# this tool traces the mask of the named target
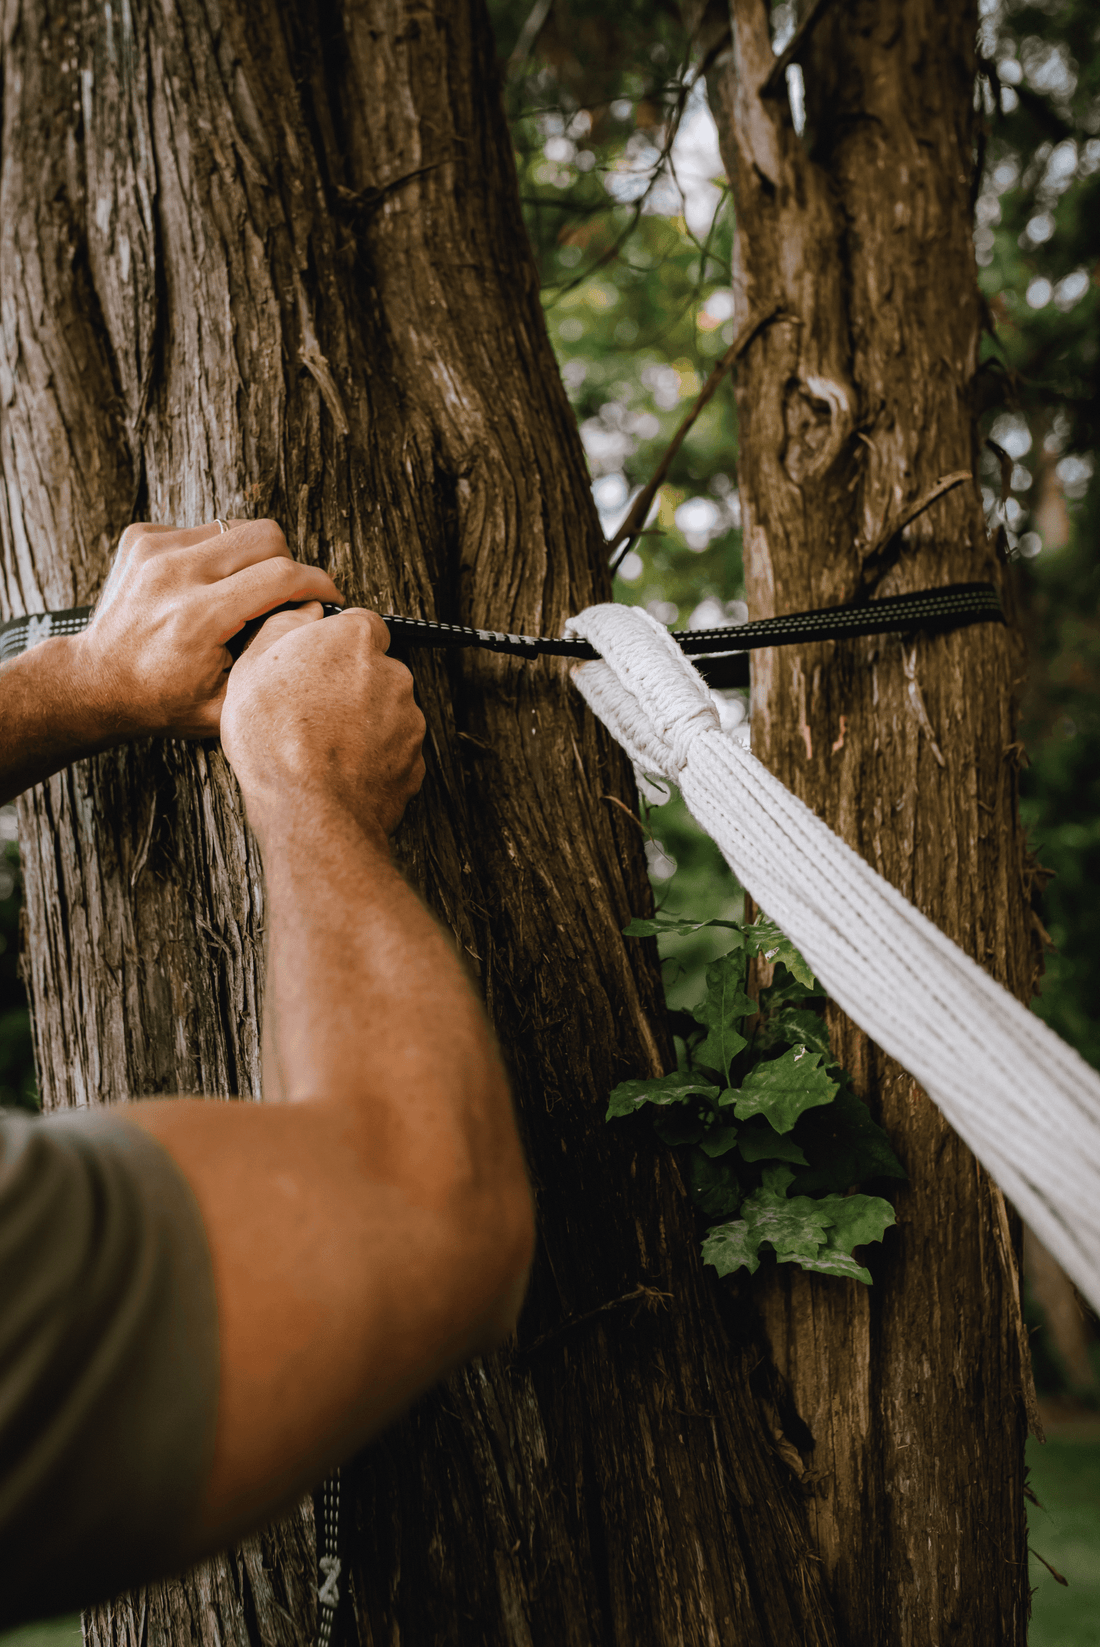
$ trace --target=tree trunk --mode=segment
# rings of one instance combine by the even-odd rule
[[[733,0],[733,50],[711,75],[711,94],[739,215],[733,273],[738,327],[753,313],[782,310],[750,347],[738,383],[747,593],[752,618],[958,581],[1006,578],[985,530],[976,478],[905,524],[908,509],[945,474],[978,468],[976,380],[982,319],[971,237],[977,115],[973,111],[977,6],[943,7],[930,0],[863,0],[825,12],[805,50],[806,135],[796,136],[783,81],[776,97],[761,94],[773,62],[765,0]],[[898,1228],[866,1261],[876,1276],[873,1290],[812,1278],[790,1265],[760,1273],[755,1290],[775,1356],[814,1440],[806,1461],[816,1486],[810,1517],[842,1640],[904,1647],[937,1642],[1024,1644],[1029,1609],[1022,1483],[1029,1364],[1019,1318],[1019,1223],[921,1089],[835,1009],[829,1009],[834,1049],[885,1126],[910,1175],[896,1199]],[[1022,999],[1029,999],[1035,967],[1026,858],[1016,819],[1016,745],[1012,702],[1021,656],[1011,633],[987,625],[942,637],[893,637],[753,653],[753,751],[883,875]]]
[[[100,9],[72,0],[4,0],[2,48],[0,503],[6,611],[65,606],[94,598],[120,531],[133,517],[185,523],[224,514],[274,514],[297,554],[328,566],[349,596],[381,608],[503,629],[556,632],[567,614],[610,592],[581,450],[544,327],[494,75],[491,34],[479,0],[435,10],[404,0],[339,5],[127,1]],[[619,1078],[659,1070],[667,1053],[655,956],[619,931],[648,898],[639,833],[607,796],[633,799],[627,766],[584,711],[558,663],[419,654],[413,664],[428,723],[428,779],[401,835],[402,858],[475,967],[512,1069],[538,1198],[542,1243],[518,1344],[453,1378],[345,1473],[355,1636],[363,1643],[667,1647],[672,1643],[825,1644],[837,1641],[766,1368],[753,1344],[745,1289],[717,1309],[678,1176],[646,1128],[604,1126],[605,1095]],[[110,753],[63,773],[22,800],[30,981],[42,1094],[47,1109],[181,1091],[259,1098],[264,886],[235,785],[217,748],[164,743]],[[89,1643],[309,1643],[315,1629],[315,1543],[310,1503],[282,1524],[191,1574],[90,1612]],[[1001,657],[992,640],[964,640],[950,655]],[[992,1271],[993,1344],[1001,1345],[1000,1281]]]

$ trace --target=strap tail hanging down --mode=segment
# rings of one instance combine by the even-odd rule
[[[676,782],[691,813],[717,844],[743,886],[800,950],[826,991],[862,1029],[915,1077],[1093,1306],[1100,1307],[1100,1075],[947,937],[839,837],[742,745],[721,732],[715,705],[703,682],[661,625],[640,609],[605,604],[582,612],[568,627],[600,649],[602,660],[572,670],[578,689],[640,769]]]
[[[671,637],[684,654],[699,658],[699,671],[710,686],[721,689],[749,685],[748,650],[902,631],[942,632],[976,623],[1005,621],[995,587],[981,582],[956,584],[883,599],[804,612],[710,630],[673,632]],[[576,660],[595,659],[600,654],[584,639],[574,636],[559,638],[518,635],[395,615],[384,616],[394,642],[403,647],[465,648],[472,647],[519,657],[562,656]],[[53,636],[78,634],[89,625],[94,608],[82,607],[15,618],[0,625],[0,663]],[[331,605],[325,612],[336,613],[341,609]]]

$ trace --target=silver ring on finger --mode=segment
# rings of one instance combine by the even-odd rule
[[[228,521],[219,517],[215,517],[215,523],[219,528],[220,533],[227,533],[230,529]]]

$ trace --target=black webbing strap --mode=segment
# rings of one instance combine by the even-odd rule
[[[963,583],[860,603],[791,614],[720,629],[673,631],[673,638],[686,654],[699,660],[697,665],[708,683],[716,688],[748,685],[748,650],[902,631],[943,632],[981,622],[1005,622],[995,586],[987,583]],[[548,655],[582,660],[599,656],[587,641],[518,635],[394,615],[385,616],[397,652],[414,647],[456,648],[473,647],[526,658]],[[85,607],[18,618],[0,624],[0,663],[51,636],[76,634],[88,626],[93,609]],[[330,606],[325,612],[337,613],[341,608]]]

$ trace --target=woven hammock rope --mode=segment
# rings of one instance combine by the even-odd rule
[[[878,874],[742,745],[721,731],[712,693],[664,627],[641,608],[601,604],[587,609],[567,624],[567,633],[590,641],[602,660],[576,664],[571,675],[580,692],[642,773],[676,783],[695,821],[713,838],[739,881],[804,956],[826,993],[877,1043],[916,1079],[1094,1308],[1100,1308],[1100,1075]]]

